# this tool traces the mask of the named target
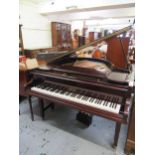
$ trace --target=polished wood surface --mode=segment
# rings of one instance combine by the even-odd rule
[[[72,45],[71,30],[71,25],[63,23],[57,22],[53,22],[51,23],[52,39],[52,46],[59,49],[60,50],[68,50],[72,49]]]
[[[88,38],[89,42],[93,42],[93,41],[98,39],[102,37],[102,33],[100,32],[89,32],[89,34]]]
[[[122,68],[127,68],[127,63],[128,63],[126,59],[127,59],[128,53],[129,42],[130,38],[120,38],[114,37],[116,38],[111,38],[106,40],[106,41],[108,45],[108,50],[106,55],[107,59],[117,67]],[[122,48],[124,48],[124,52],[125,52],[123,55],[123,50]],[[123,47],[122,47],[121,42],[122,40]]]
[[[33,81],[31,75],[30,75],[28,70],[24,69],[25,70],[19,70],[19,95],[22,96],[27,97],[28,95],[26,91],[26,89],[30,82],[31,83]]]
[[[135,104],[134,102],[131,110],[130,120],[129,123],[127,136],[126,141],[125,148],[124,149],[125,153],[129,153],[133,151],[135,151]]]
[[[23,96],[27,96],[25,89],[28,79],[27,78],[27,71],[25,70],[19,70],[19,95]]]
[[[85,37],[83,36],[78,36],[78,47],[83,46],[81,45],[85,45]]]
[[[94,36],[94,32],[89,32],[89,42],[93,42],[95,40]]]

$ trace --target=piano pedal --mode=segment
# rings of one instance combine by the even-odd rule
[[[85,113],[79,111],[76,116],[76,120],[77,120],[87,126],[91,125],[92,121],[92,115]]]
[[[50,105],[52,110],[55,109],[55,104],[54,103],[50,103],[52,104]]]

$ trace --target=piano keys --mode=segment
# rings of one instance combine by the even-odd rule
[[[119,113],[121,105],[118,103],[119,99],[119,97],[116,97],[104,94],[100,97],[102,97],[102,99],[96,98],[98,97],[93,97],[89,95],[91,93],[87,91],[83,91],[77,88],[75,88],[70,90],[66,87],[68,86],[64,86],[57,84],[53,84],[46,82],[42,82],[44,83],[31,87],[31,90],[36,92],[51,96],[51,97],[55,97],[60,98],[66,100],[66,102],[69,101],[75,102],[75,103],[93,107],[96,108],[114,113]],[[98,93],[94,92],[93,96],[96,96],[97,94]]]

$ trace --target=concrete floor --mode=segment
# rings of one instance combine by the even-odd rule
[[[43,121],[40,116],[39,106],[38,103],[38,99],[34,97],[32,100],[33,104],[34,114],[35,121],[32,122],[30,116],[28,101],[27,99],[21,101],[20,106],[19,127],[20,127],[19,140],[20,142],[19,147],[20,155],[124,155],[124,148],[127,131],[127,125],[122,125],[119,139],[117,149],[112,149],[111,145],[113,141],[115,122],[99,117],[93,115],[93,120],[92,124],[88,128],[86,127],[75,119],[78,111],[64,106],[56,105],[55,110],[48,109],[45,114],[45,120]]]

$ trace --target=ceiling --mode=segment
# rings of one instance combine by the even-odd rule
[[[25,2],[23,1],[34,3],[38,8],[39,13],[47,18],[51,21],[61,21],[66,22],[83,21],[87,21],[88,24],[90,20],[91,21],[94,21],[94,25],[98,23],[98,25],[103,24],[110,24],[119,25],[119,23],[123,25],[132,23],[135,17],[135,1],[133,0],[99,0],[91,1],[91,4],[89,0],[53,0],[19,0],[23,2]]]

